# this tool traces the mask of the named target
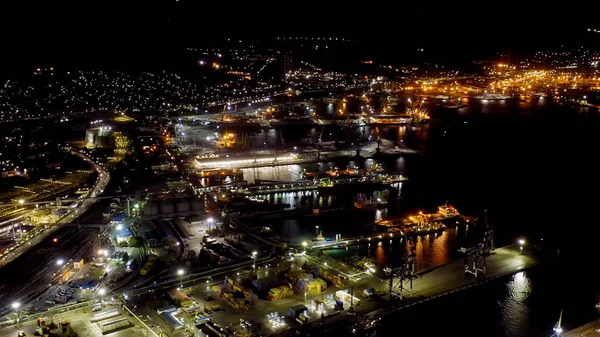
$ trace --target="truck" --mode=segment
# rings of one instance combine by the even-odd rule
[[[301,315],[304,315],[307,311],[307,307],[301,304],[294,306],[289,308],[290,316],[293,320],[295,320],[299,319]]]

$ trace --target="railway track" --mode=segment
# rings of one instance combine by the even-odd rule
[[[7,266],[9,270],[2,270],[10,275],[15,275],[16,277],[10,279],[11,283],[3,285],[0,289],[0,301],[4,303],[20,302],[23,306],[35,299],[48,290],[50,284],[55,283],[59,269],[56,264],[57,259],[67,260],[88,255],[92,247],[97,231],[90,228],[79,229],[73,228],[69,228],[62,231],[55,237],[56,241],[52,240],[37,250],[24,255],[12,264]],[[4,315],[11,311],[6,308],[0,308],[0,315]]]

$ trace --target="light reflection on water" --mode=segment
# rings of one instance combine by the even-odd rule
[[[327,207],[334,206],[336,202],[336,199],[334,195],[325,195],[313,190],[314,191],[284,192],[278,193],[258,194],[253,197],[257,199],[266,200],[272,204],[282,204],[289,205],[288,209],[306,209]]]
[[[336,168],[343,170],[348,168],[357,166],[361,169],[368,169],[373,168],[374,162],[373,158],[363,160],[352,160],[336,162],[331,162],[315,163],[296,165],[285,165],[269,167],[251,168],[242,168],[243,175],[243,179],[250,184],[254,184],[258,180],[283,181],[293,181],[302,179],[301,174],[304,170],[309,171],[324,173],[329,170]],[[383,164],[388,172],[402,174],[406,174],[406,160],[402,156],[390,162]]]
[[[518,336],[524,331],[528,331],[529,327],[528,323],[530,320],[530,310],[528,301],[531,291],[530,279],[526,276],[524,272],[520,272],[513,275],[512,280],[508,281],[505,285],[507,296],[498,303],[503,323],[504,321],[505,334],[511,336]]]
[[[391,240],[387,238],[369,243],[348,247],[348,249],[338,249],[325,251],[326,253],[340,259],[355,256],[371,258],[381,268],[399,266],[410,249],[410,244],[414,242],[416,250],[416,266],[417,270],[424,270],[450,262],[457,256],[458,249],[457,236],[457,228],[450,228],[443,232],[416,237],[408,240],[408,243],[404,238]]]

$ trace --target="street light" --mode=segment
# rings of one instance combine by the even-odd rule
[[[20,307],[20,303],[18,302],[13,302],[11,305],[11,307],[15,310],[16,318],[17,328],[19,328],[19,315],[18,308]]]
[[[308,244],[307,241],[303,241],[302,244],[303,247],[307,247]]]
[[[184,270],[183,269],[179,269],[177,272],[178,276],[179,274],[180,283],[180,287],[183,288],[182,281],[182,277],[184,273]]]
[[[102,288],[98,290],[98,292],[101,297],[101,302],[103,302],[103,297],[106,293],[106,289]]]
[[[257,251],[253,251],[252,253],[253,263],[252,268],[253,266],[253,272],[257,271],[256,270],[256,265],[255,263],[257,255]]]
[[[24,201],[25,200],[21,199],[20,198],[19,203],[22,207],[24,203]]]
[[[62,266],[64,262],[64,260],[62,259],[58,259],[60,260],[57,260],[56,264],[60,266]]]
[[[520,252],[521,254],[524,247],[525,241],[524,239],[521,239],[517,242],[519,242],[520,248]]]

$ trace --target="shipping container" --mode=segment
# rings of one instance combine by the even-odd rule
[[[270,289],[267,299],[272,301],[277,300],[283,298],[289,297],[293,295],[293,290],[286,286],[281,286],[274,288]]]
[[[168,292],[171,299],[176,303],[174,304],[184,307],[186,307],[194,304],[193,300],[189,298],[186,294],[179,290],[175,289],[172,290]]]

